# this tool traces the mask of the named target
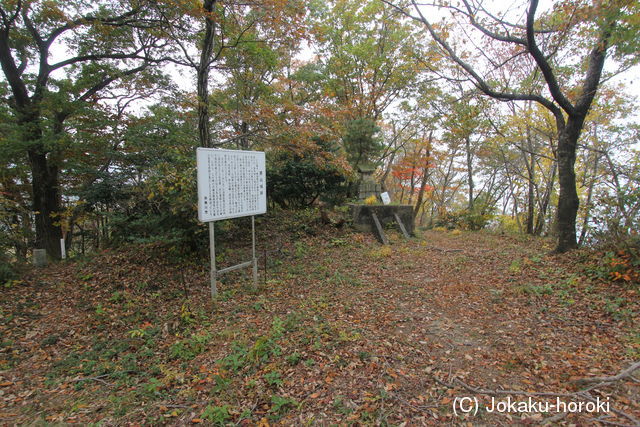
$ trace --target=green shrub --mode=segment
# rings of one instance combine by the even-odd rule
[[[593,261],[586,268],[587,274],[594,278],[606,281],[616,282],[632,286],[640,286],[640,240],[630,238],[626,240],[615,244],[610,244],[593,253]]]
[[[229,405],[217,406],[207,405],[201,416],[201,418],[216,426],[224,426],[231,420],[231,416],[229,412],[230,407]]]
[[[442,215],[435,221],[434,226],[437,227],[443,227],[447,229],[480,230],[486,227],[494,216],[491,214],[484,214],[466,210],[454,212],[448,212]]]
[[[269,411],[271,415],[270,416],[271,421],[277,421],[289,411],[297,406],[298,402],[291,398],[274,395],[271,398],[271,407]]]
[[[205,333],[193,333],[190,338],[172,344],[169,350],[171,359],[181,359],[187,361],[193,359],[204,351],[211,338],[210,333],[205,332]]]
[[[18,278],[18,274],[15,267],[8,259],[8,257],[0,256],[0,285],[9,282]]]
[[[192,159],[177,157],[175,164],[169,162],[156,165],[157,171],[138,188],[132,189],[125,208],[117,211],[111,216],[112,242],[160,243],[179,252],[191,252],[207,246],[207,231],[197,219],[197,204],[195,170]]]
[[[347,197],[350,186],[350,171],[337,153],[337,149],[330,144],[320,139],[316,139],[314,146],[295,151],[283,151],[269,152],[267,162],[267,191],[269,198],[283,208],[303,208],[311,205],[319,198],[332,204],[339,204]]]
[[[282,385],[283,381],[280,372],[276,371],[271,371],[264,375],[263,377],[267,384],[272,387],[276,387]]]

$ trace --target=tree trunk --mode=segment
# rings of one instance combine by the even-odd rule
[[[412,168],[412,171],[410,181],[410,188],[409,195],[408,204],[412,204],[413,196],[415,192],[415,178],[416,180],[415,173],[415,168]]]
[[[32,209],[35,221],[35,249],[46,249],[48,256],[54,259],[61,259],[60,245],[61,231],[59,215],[61,211],[60,194],[58,186],[58,168],[51,159],[51,154],[46,151],[41,142],[42,132],[39,109],[29,105],[25,105],[19,110],[20,118],[18,122],[21,129],[21,140],[29,147],[27,153],[31,171],[32,203]]]
[[[28,247],[24,238],[20,237],[16,237],[14,240],[14,248],[17,262],[21,264],[26,263],[27,259],[28,251]],[[18,229],[25,229],[21,216],[17,214],[13,216],[13,225]],[[23,231],[23,236],[27,234]]]
[[[595,157],[593,169],[593,175],[589,183],[585,208],[585,211],[580,236],[578,244],[582,246],[586,238],[587,233],[589,226],[590,215],[591,211],[592,203],[593,190],[595,182],[595,178],[597,175],[600,157],[600,153],[595,153]]]
[[[429,171],[431,152],[431,147],[433,134],[432,130],[429,135],[428,145],[426,150],[425,157],[425,163],[423,168],[423,172],[416,204],[414,208],[414,221],[417,216],[423,204],[424,194],[426,186],[429,176]]]
[[[629,213],[628,213],[623,199],[624,195],[617,169],[608,152],[604,151],[604,155],[609,167],[609,172],[612,178],[616,193],[616,201],[617,209],[614,220],[616,225],[616,232],[618,232],[619,228],[622,224],[622,219],[624,219],[624,224],[631,224]]]
[[[516,221],[516,223],[518,227],[518,233],[522,233],[523,229],[518,210],[518,199],[516,194],[512,193],[513,201],[513,216]]]
[[[535,205],[535,157],[532,152],[530,155],[530,163],[528,169],[528,199],[527,224],[526,233],[532,235],[534,234],[534,223],[535,213],[534,209]]]
[[[562,253],[577,247],[576,232],[576,221],[579,205],[579,200],[576,187],[576,179],[574,167],[576,158],[576,151],[577,143],[584,120],[584,116],[569,116],[565,127],[559,129],[558,148],[557,152],[558,166],[559,198],[556,218],[558,238],[558,242],[555,252]]]
[[[538,213],[538,217],[536,225],[534,232],[535,235],[540,235],[543,230],[545,222],[545,218],[553,191],[555,181],[557,166],[557,161],[552,164],[551,176],[548,183],[541,206]]]
[[[213,53],[215,29],[215,23],[211,15],[216,0],[205,0],[203,5],[205,24],[205,31],[200,54],[200,61],[197,70],[197,91],[198,103],[197,107],[198,119],[198,133],[200,146],[205,147],[212,147],[210,131],[209,102],[209,74]]]
[[[33,210],[35,213],[35,223],[36,235],[35,248],[42,249],[46,249],[48,255],[55,259],[60,259],[61,255],[60,246],[61,231],[59,213],[60,215],[60,197],[58,185],[58,167],[49,164],[46,154],[32,149],[28,153],[32,174]]]
[[[242,150],[248,150],[250,149],[250,145],[248,137],[247,138],[249,128],[248,127],[248,123],[243,120],[241,123],[240,127],[241,131],[240,146]]]
[[[473,155],[471,151],[470,137],[467,136],[465,139],[466,157],[467,168],[468,176],[468,208],[469,212],[473,212],[474,194],[473,166]]]
[[[388,177],[389,174],[393,165],[393,161],[394,161],[396,155],[396,151],[393,151],[385,169],[384,173],[380,181],[381,185],[383,191],[387,191],[386,184]]]

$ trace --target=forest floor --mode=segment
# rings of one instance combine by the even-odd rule
[[[261,265],[259,289],[251,290],[247,272],[235,272],[224,277],[216,300],[209,295],[207,261],[173,263],[169,254],[155,247],[114,249],[29,272],[23,280],[5,285],[0,298],[0,425],[99,423],[105,425],[169,424],[300,425],[306,424],[477,425],[597,424],[634,425],[640,417],[640,385],[632,375],[606,385],[580,379],[615,375],[640,359],[640,305],[637,290],[598,279],[584,272],[589,256],[577,251],[563,256],[550,255],[551,242],[542,239],[499,235],[486,232],[426,231],[407,241],[391,232],[392,246],[380,246],[371,236],[332,228],[314,229],[261,220],[260,255],[266,243],[266,281]],[[491,412],[493,395],[498,402],[532,402],[541,406],[508,408],[508,413]],[[221,265],[243,260],[247,248],[222,250]],[[609,409],[576,406],[592,399],[610,403]],[[462,414],[478,399],[478,413]],[[568,407],[544,409],[543,401]]]

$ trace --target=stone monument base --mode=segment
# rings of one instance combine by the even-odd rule
[[[395,214],[400,218],[408,234],[414,235],[414,226],[413,205],[376,205],[354,204],[349,204],[349,207],[353,225],[357,230],[365,232],[375,232],[375,226],[372,217],[372,213],[376,214],[383,228],[386,224],[392,223],[396,223]]]

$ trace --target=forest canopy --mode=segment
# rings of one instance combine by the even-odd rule
[[[158,241],[195,250],[205,230],[196,220],[195,151],[196,146],[259,150],[267,152],[270,205],[297,210],[322,203],[334,207],[353,199],[361,164],[374,165],[376,178],[395,203],[412,204],[417,224],[426,227],[492,228],[506,232],[557,236],[559,253],[585,244],[637,241],[640,208],[637,98],[626,78],[638,72],[640,6],[634,1],[557,0],[545,10],[534,0],[511,6],[468,0],[421,5],[414,1],[390,0],[279,1],[105,0],[98,1],[6,0],[0,1],[0,163],[0,252],[7,261],[24,261],[32,248],[44,248],[52,258],[60,258],[62,236],[69,252],[83,253],[115,241]]]

